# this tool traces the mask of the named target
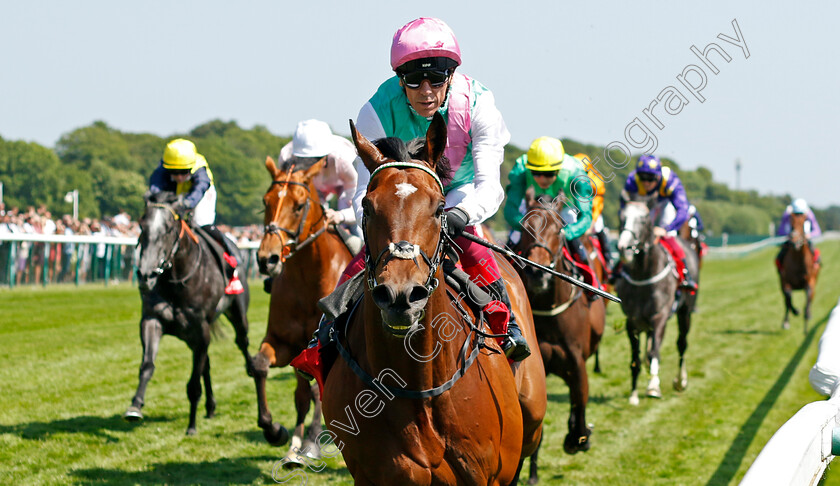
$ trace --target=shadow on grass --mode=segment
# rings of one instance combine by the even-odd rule
[[[759,330],[755,329],[751,330],[729,329],[725,330],[719,331],[720,334],[736,334],[759,335],[774,335],[781,334],[789,331],[784,331],[780,329],[774,330]]]
[[[87,434],[103,438],[109,442],[118,442],[118,439],[104,432],[127,432],[135,429],[144,423],[155,423],[170,422],[175,419],[168,417],[149,417],[139,422],[127,422],[119,414],[108,417],[82,416],[48,422],[35,422],[12,425],[0,425],[0,434],[12,434],[17,435],[24,439],[39,440],[45,439],[54,434],[61,433]]]
[[[181,462],[165,463],[152,463],[143,471],[124,471],[116,469],[96,468],[74,470],[70,473],[77,478],[74,482],[78,484],[103,484],[108,485],[129,484],[152,485],[192,485],[196,484],[207,485],[269,483],[295,481],[289,484],[300,484],[311,479],[322,478],[326,474],[342,476],[349,476],[349,472],[346,468],[327,465],[320,473],[309,469],[284,470],[278,465],[279,459],[276,455],[238,458],[222,458],[218,460],[192,463]],[[270,464],[272,470],[268,474],[264,473],[265,463]]]
[[[590,403],[605,404],[610,402],[616,398],[615,396],[611,395],[606,395],[601,394],[597,395],[590,395],[588,401]],[[554,402],[565,403],[569,403],[569,393],[549,393],[547,395],[548,401]]]
[[[817,333],[827,321],[830,314],[830,312],[813,325],[801,344],[784,369],[775,383],[769,390],[750,416],[742,426],[734,441],[724,455],[723,459],[706,485],[729,484],[735,475],[749,446],[753,440],[763,421],[790,380]]]
[[[70,473],[77,478],[76,484],[100,484],[113,485],[120,484],[187,485],[200,484],[204,485],[217,484],[251,484],[264,475],[257,461],[274,461],[275,457],[265,456],[261,457],[237,458],[231,459],[225,458],[214,461],[208,461],[193,463],[176,462],[170,463],[150,463],[144,471],[124,471],[116,469],[96,468],[74,470]],[[271,478],[265,478],[270,482]]]

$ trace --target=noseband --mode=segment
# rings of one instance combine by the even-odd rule
[[[199,251],[203,250],[198,241],[197,237],[188,226],[186,222],[174,211],[170,205],[157,203],[149,203],[148,207],[160,208],[167,209],[171,214],[176,222],[180,221],[181,225],[180,231],[178,237],[170,250],[166,256],[162,258],[157,267],[153,269],[150,275],[144,275],[138,271],[139,277],[148,278],[152,274],[159,276],[173,267],[173,260],[175,256],[180,248],[180,241],[186,231],[192,240],[199,245]],[[173,283],[183,283],[191,277],[195,272],[199,265],[191,265],[191,271],[183,278],[170,280]],[[199,254],[199,262],[201,258],[201,254]]]
[[[274,214],[270,223],[264,227],[264,234],[275,234],[279,235],[281,231],[286,234],[288,239],[284,244],[281,253],[281,261],[284,261],[292,256],[298,251],[310,244],[319,236],[326,231],[328,227],[325,222],[324,227],[309,235],[304,241],[298,241],[303,230],[311,204],[311,200],[308,196],[296,231],[281,227],[276,223],[277,215],[281,206],[279,202]],[[300,182],[285,180],[273,180],[270,186],[277,185],[296,185],[305,188],[308,194],[312,195],[308,185]]]
[[[385,264],[393,258],[411,260],[419,267],[417,256],[421,256],[429,268],[429,272],[424,286],[430,294],[438,287],[439,281],[435,276],[442,260],[447,237],[446,233],[447,229],[446,219],[442,213],[438,218],[440,223],[440,231],[437,245],[432,258],[427,255],[419,245],[403,240],[396,243],[392,242],[377,255],[375,259],[371,255],[369,245],[365,244],[365,270],[367,274],[366,278],[368,287],[370,291],[378,285],[374,273],[380,263]],[[368,188],[375,175],[385,168],[414,168],[422,170],[433,177],[443,194],[443,186],[438,176],[430,169],[424,165],[410,162],[392,162],[381,165],[373,171],[369,179]],[[362,217],[362,229],[365,242],[368,243],[366,214]]]

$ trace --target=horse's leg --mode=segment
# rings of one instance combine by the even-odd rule
[[[544,435],[542,435],[538,444],[537,450],[531,455],[530,460],[530,465],[528,485],[535,485],[539,482],[538,473],[538,455]]]
[[[201,342],[191,344],[193,355],[193,367],[190,379],[187,384],[187,395],[190,402],[190,413],[189,424],[186,433],[188,435],[196,435],[196,416],[198,403],[202,393],[201,386],[201,378],[203,374],[203,370],[207,361],[207,352],[208,346],[207,341],[201,339]]]
[[[294,395],[295,407],[297,413],[295,427],[292,434],[291,442],[289,451],[285,457],[289,460],[288,464],[292,464],[303,465],[303,460],[298,456],[304,454],[303,447],[303,437],[305,430],[305,418],[309,411],[312,398],[310,383],[305,379],[296,374],[297,384]]]
[[[629,402],[632,405],[638,405],[639,401],[637,389],[637,382],[641,367],[640,349],[640,344],[639,335],[635,333],[634,327],[629,319],[628,319],[625,325],[625,328],[630,341],[631,353],[631,365],[630,363],[632,384]]]
[[[804,310],[804,323],[803,332],[807,335],[808,323],[811,316],[810,307],[811,309],[811,303],[813,298],[814,290],[813,286],[807,283],[805,289],[806,295],[806,302]]]
[[[307,436],[303,443],[304,454],[312,458],[321,459],[320,445],[318,443],[318,436],[322,433],[320,391],[316,382],[310,384],[312,401],[314,405],[313,416]]]
[[[594,352],[595,358],[595,362],[593,371],[596,373],[601,373],[601,369],[599,359],[599,352],[596,348],[595,354]]]
[[[248,333],[249,325],[247,318],[248,298],[248,292],[236,295],[229,307],[224,313],[233,326],[236,334],[235,343],[242,353],[244,357],[248,376],[254,376],[254,368],[253,359],[248,351],[249,343]]]
[[[211,418],[215,416],[216,402],[212,389],[210,373],[210,362],[208,354],[204,367],[203,374],[203,378],[205,390],[205,400],[206,418]]]
[[[263,431],[264,437],[270,445],[280,446],[286,443],[289,439],[288,431],[280,423],[274,424],[267,402],[266,389],[266,382],[269,369],[275,362],[276,357],[274,346],[267,337],[263,342],[258,353],[253,357],[254,373],[254,378],[257,395],[258,407],[258,425]]]
[[[144,398],[147,385],[153,375],[155,368],[155,361],[163,331],[161,323],[158,319],[151,317],[145,317],[141,319],[140,328],[140,334],[143,351],[143,356],[139,370],[139,383],[131,405],[124,414],[125,419],[131,421],[141,420],[143,417],[141,410],[144,404]]]
[[[693,302],[690,306],[687,302],[679,309],[677,314],[679,331],[677,342],[677,346],[679,354],[679,368],[678,373],[673,382],[673,386],[676,391],[684,391],[687,387],[688,378],[687,375],[687,368],[685,360],[685,352],[687,349],[687,338],[691,325],[691,314],[693,309]]]
[[[660,359],[660,348],[664,338],[665,329],[667,322],[668,314],[663,315],[653,321],[654,330],[651,335],[650,347],[648,351],[648,361],[650,365],[650,378],[647,389],[647,396],[653,398],[661,398],[662,395],[660,385],[659,371]]]
[[[589,437],[592,431],[586,426],[585,410],[588,400],[588,377],[584,357],[578,353],[569,359],[569,370],[567,382],[569,386],[571,409],[568,424],[570,430],[564,440],[564,451],[568,454],[574,454],[580,451],[587,451],[590,447]]]

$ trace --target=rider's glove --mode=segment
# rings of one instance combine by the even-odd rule
[[[462,208],[455,207],[448,210],[445,214],[447,225],[447,233],[450,238],[456,238],[462,234],[469,222],[469,216]]]

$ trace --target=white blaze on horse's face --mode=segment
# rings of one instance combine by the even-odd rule
[[[630,202],[626,205],[622,212],[623,224],[617,245],[621,258],[625,263],[629,263],[635,255],[635,246],[639,244],[638,239],[644,220],[648,217],[649,211],[645,205]]]
[[[397,190],[395,195],[400,198],[405,198],[417,191],[417,189],[414,185],[407,183],[400,183],[396,185]]]

